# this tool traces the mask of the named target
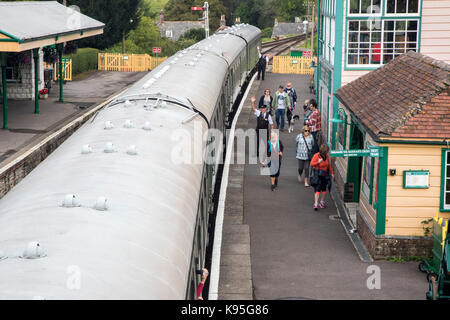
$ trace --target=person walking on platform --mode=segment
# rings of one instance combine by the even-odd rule
[[[284,146],[282,142],[279,138],[277,132],[271,132],[271,138],[268,142],[267,157],[267,162],[262,162],[263,166],[267,165],[270,169],[271,187],[272,192],[278,186],[278,182],[280,171]]]
[[[290,102],[290,106],[287,110],[288,130],[289,133],[293,131],[293,124],[292,122],[293,112],[295,109],[297,101],[297,97],[296,92],[294,88],[292,88],[292,83],[288,82],[285,89],[284,90],[288,95]]]
[[[331,164],[330,158],[328,154],[329,148],[327,144],[321,144],[319,151],[313,157],[310,164],[312,172],[311,179],[311,184],[314,188],[314,204],[313,208],[317,211],[319,207],[321,208],[325,208],[325,200],[326,190],[330,180],[334,177],[334,173]]]
[[[310,107],[311,111],[312,111],[308,121],[306,123],[310,128],[311,129],[311,133],[314,139],[315,146],[314,147],[314,153],[317,153],[319,150],[319,140],[321,133],[321,116],[320,112],[317,108],[317,104],[315,100],[316,99],[311,99],[310,102]]]
[[[263,105],[267,107],[266,108],[270,115],[273,115],[272,112],[271,108],[273,100],[273,98],[270,93],[271,93],[270,89],[268,88],[266,88],[264,92],[264,95],[261,96],[259,102],[258,106],[260,109]]]
[[[256,137],[257,135],[257,157],[259,157],[259,148],[261,143],[264,147],[269,139],[269,133],[270,129],[273,129],[273,121],[271,116],[267,110],[267,105],[263,103],[259,105],[259,110],[256,109],[255,104],[256,98],[253,96],[251,99],[251,104],[254,114],[257,118]]]
[[[284,88],[281,84],[278,91],[275,94],[272,105],[272,108],[275,109],[275,115],[276,117],[277,129],[281,129],[282,130],[280,131],[284,131],[285,119],[285,110],[289,108],[290,108],[290,102],[288,94],[284,92]],[[280,128],[280,124],[281,122],[281,128]]]
[[[261,48],[257,47],[259,55],[259,59],[257,67],[258,72],[257,75],[257,80],[260,80],[261,77],[260,77],[262,73],[262,81],[264,81],[265,73],[267,66],[269,62],[269,58],[266,56],[261,54],[260,49]]]
[[[310,108],[309,100],[305,100],[305,102],[303,106],[304,114],[304,125],[306,125],[307,121],[308,121],[310,116],[312,112]]]
[[[310,129],[308,126],[304,126],[301,133],[296,137],[296,141],[297,147],[296,157],[298,160],[298,180],[301,184],[302,180],[302,175],[304,171],[305,174],[305,186],[309,188],[309,176],[310,162],[313,156],[313,151],[314,141],[310,133]]]

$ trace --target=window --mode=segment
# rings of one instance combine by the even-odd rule
[[[450,149],[446,149],[442,150],[442,163],[441,184],[441,210],[446,211],[450,211]]]
[[[172,30],[166,30],[166,37],[168,38],[172,38],[173,37],[173,33]]]
[[[347,49],[347,65],[379,65],[387,63],[396,57],[411,50],[417,52],[418,48],[418,31],[419,21],[416,19],[405,19],[397,20],[390,20],[373,21],[365,20],[348,20],[348,26]]]
[[[419,12],[419,0],[387,0],[386,3],[386,14],[403,14],[401,15],[410,14],[418,14]]]
[[[380,0],[350,0],[349,11],[349,15],[379,15],[381,11],[380,9],[381,5],[380,4]]]

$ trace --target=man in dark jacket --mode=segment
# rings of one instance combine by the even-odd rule
[[[260,105],[257,111],[255,104],[256,98],[252,96],[251,100],[252,108],[257,119],[256,136],[257,134],[257,157],[259,157],[259,146],[261,143],[264,147],[269,139],[269,130],[273,128],[273,121],[270,114],[267,111],[267,105]],[[261,130],[261,135],[260,133]]]
[[[259,60],[257,66],[258,72],[257,76],[257,80],[260,80],[261,72],[262,74],[262,79],[264,82],[265,73],[267,66],[269,62],[269,58],[266,56],[261,54],[259,47],[258,48],[259,56]]]

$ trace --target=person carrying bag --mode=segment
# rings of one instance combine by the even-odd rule
[[[314,196],[314,210],[317,211],[319,207],[323,209],[325,206],[325,198],[327,186],[329,185],[330,181],[334,176],[334,173],[331,164],[330,158],[328,154],[329,148],[325,143],[320,146],[319,152],[314,155],[311,161],[310,165],[312,169],[311,172],[312,175],[310,179],[311,184],[314,188],[315,193]]]

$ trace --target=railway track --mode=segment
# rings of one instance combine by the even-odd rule
[[[273,58],[274,56],[282,54],[293,46],[305,40],[307,35],[303,34],[302,35],[291,37],[262,44],[262,54],[267,56],[268,58],[269,56],[269,64],[272,64]]]

